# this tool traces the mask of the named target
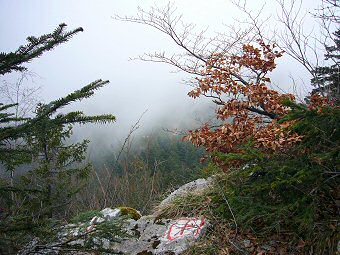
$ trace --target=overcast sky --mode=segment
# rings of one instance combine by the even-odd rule
[[[126,130],[144,111],[148,110],[144,118],[144,126],[153,121],[162,122],[165,116],[172,116],[171,121],[175,123],[185,115],[187,109],[192,109],[199,106],[204,102],[190,99],[186,95],[190,88],[181,81],[187,76],[182,73],[170,73],[175,69],[163,64],[147,63],[139,61],[129,61],[129,57],[135,57],[146,52],[165,51],[171,51],[175,50],[173,43],[161,33],[145,26],[121,22],[111,19],[114,14],[122,15],[136,15],[138,6],[147,9],[155,3],[160,6],[164,5],[169,1],[159,0],[155,1],[144,0],[0,0],[0,32],[1,36],[0,45],[0,50],[4,52],[14,51],[20,45],[25,44],[25,38],[30,35],[38,36],[50,32],[59,24],[63,22],[67,24],[69,29],[84,27],[84,32],[77,35],[68,42],[45,54],[28,65],[29,69],[38,75],[34,79],[35,86],[41,86],[41,99],[46,102],[63,96],[97,79],[110,80],[110,85],[97,92],[93,98],[77,106],[89,114],[114,113],[117,117],[116,129]],[[239,13],[228,0],[173,0],[179,14],[183,14],[184,20],[195,23],[203,29],[207,27],[213,32],[223,29],[222,23],[229,24]],[[281,63],[280,70],[275,73],[276,83],[288,90],[291,86],[288,76],[298,70],[301,79],[308,83],[309,77],[292,62]],[[263,12],[264,16],[276,16],[275,1],[269,0]],[[304,0],[303,5],[304,11],[313,11],[320,0]],[[257,10],[262,6],[265,1],[259,0],[252,0],[248,3],[250,8]],[[2,79],[14,79],[13,75],[0,77]],[[32,81],[28,81],[26,85],[31,85]]]

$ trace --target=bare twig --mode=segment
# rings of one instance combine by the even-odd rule
[[[116,159],[117,164],[118,163],[123,151],[130,142],[132,136],[135,131],[139,129],[140,125],[140,122],[147,110],[143,112],[139,118],[132,126],[127,136],[124,141],[123,145],[122,145],[120,150]],[[110,186],[113,175],[113,171],[111,171],[111,173],[108,178],[105,191],[104,201],[105,205],[107,200],[108,199]]]

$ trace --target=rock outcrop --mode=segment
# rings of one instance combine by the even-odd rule
[[[122,239],[120,243],[112,243],[108,248],[112,250],[118,251],[124,254],[179,254],[186,250],[197,239],[203,234],[208,225],[204,217],[198,218],[183,218],[174,220],[168,219],[155,220],[154,216],[142,216],[138,221],[132,220],[125,226],[125,230],[132,234],[130,238]]]
[[[175,198],[187,195],[189,193],[193,193],[197,195],[201,193],[207,188],[208,188],[211,183],[214,177],[210,177],[206,179],[198,179],[194,181],[187,183],[171,193],[171,194],[160,203],[158,207],[160,208],[165,206],[175,199]]]
[[[113,254],[160,255],[171,254],[175,255],[180,254],[193,244],[198,239],[202,236],[209,225],[208,220],[202,216],[194,218],[159,219],[156,213],[148,216],[141,216],[139,212],[131,208],[125,207],[110,209],[112,208],[104,208],[98,215],[84,222],[80,222],[64,226],[59,232],[58,241],[48,245],[37,245],[38,241],[36,239],[18,254],[22,255],[27,254],[32,254],[32,251],[37,251],[41,254],[59,254],[62,250],[62,254],[99,254]],[[167,198],[160,203],[160,207],[167,205],[176,197],[185,195],[191,192],[196,194],[208,187],[211,180],[199,179],[183,186],[169,195]],[[65,252],[65,246],[75,249],[71,252]]]

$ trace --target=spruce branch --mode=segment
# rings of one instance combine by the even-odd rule
[[[47,51],[53,50],[57,46],[66,42],[70,39],[76,34],[83,31],[83,28],[80,27],[70,31],[66,31],[66,24],[62,23],[51,33],[37,37],[31,36],[27,38],[28,43],[19,47],[15,52],[5,53],[0,53],[0,76],[13,71],[24,71],[28,69],[22,64],[29,62],[34,59],[39,57]]]
[[[82,99],[91,97],[94,93],[95,91],[109,83],[109,81],[108,80],[104,81],[100,79],[99,79],[85,86],[81,89],[69,94],[67,96],[51,102],[43,107],[45,108],[43,109],[41,115],[45,115],[46,116],[51,114],[55,112],[56,110],[68,105],[69,104],[76,101],[81,101]]]

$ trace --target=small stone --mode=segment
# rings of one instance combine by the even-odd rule
[[[100,217],[96,216],[92,218],[90,222],[90,225],[96,225],[101,223],[105,221],[106,220]]]
[[[121,217],[121,210],[118,208],[113,209],[109,208],[106,208],[102,210],[101,213],[103,215],[104,219],[108,221],[118,218],[120,215]]]
[[[272,247],[268,245],[262,245],[261,248],[266,251],[271,251],[272,249]]]
[[[247,239],[242,241],[244,242],[243,243],[244,247],[248,248],[252,246],[251,241]]]

